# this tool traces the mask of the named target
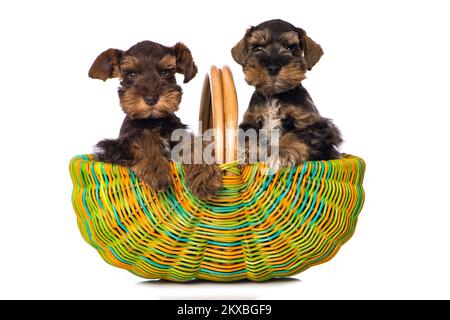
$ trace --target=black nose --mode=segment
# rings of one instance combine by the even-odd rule
[[[158,96],[146,96],[144,99],[144,100],[148,105],[152,106],[156,104],[158,102],[159,98]]]
[[[267,65],[267,70],[270,75],[273,76],[277,75],[279,73],[280,69],[281,69],[279,65],[269,65],[268,67]]]

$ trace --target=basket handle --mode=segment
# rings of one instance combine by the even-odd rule
[[[236,91],[231,70],[228,66],[224,66],[221,70],[213,65],[210,70],[210,74],[206,74],[203,86],[200,104],[199,120],[200,122],[199,131],[202,133],[209,129],[214,128],[215,157],[217,163],[232,162],[236,161],[237,157],[237,139],[238,117],[238,104]]]

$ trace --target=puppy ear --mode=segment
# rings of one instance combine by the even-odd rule
[[[308,71],[309,70],[311,70],[314,65],[319,61],[324,52],[323,51],[320,45],[318,44],[309,37],[307,36],[305,31],[303,29],[297,28],[299,36],[300,44],[301,48],[304,52],[304,58],[306,62]]]
[[[238,64],[243,65],[245,64],[246,60],[247,52],[248,54],[246,39],[250,36],[253,31],[254,27],[250,27],[246,32],[243,38],[231,49],[231,53],[233,58]]]
[[[189,81],[196,76],[198,70],[193,59],[191,52],[183,43],[179,42],[172,46],[175,52],[176,62],[176,72],[180,73],[184,75],[184,83],[190,82]]]
[[[89,77],[95,79],[100,79],[104,81],[109,78],[120,77],[120,70],[119,66],[121,57],[123,53],[123,51],[116,49],[108,49],[102,53],[96,58],[89,71]]]

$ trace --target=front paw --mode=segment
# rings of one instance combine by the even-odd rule
[[[281,168],[286,167],[291,167],[295,164],[293,160],[288,157],[284,157],[281,155],[272,155],[267,158],[266,163],[267,167],[264,173],[269,175],[273,175],[277,173]]]
[[[95,147],[94,155],[96,160],[104,162],[118,164],[128,166],[133,163],[133,157],[127,144],[122,141],[118,139],[106,139],[99,142]]]
[[[185,166],[186,182],[188,187],[193,194],[203,199],[208,199],[215,195],[218,190],[222,187],[222,175],[220,170],[217,165],[213,164],[186,164]]]
[[[169,187],[170,183],[170,177],[167,163],[155,166],[151,166],[144,164],[139,163],[132,167],[133,171],[139,179],[145,183],[149,187],[156,190],[160,191],[164,191]]]

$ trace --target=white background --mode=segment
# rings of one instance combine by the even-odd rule
[[[139,299],[196,298],[302,299],[329,298],[450,298],[450,269],[449,130],[450,23],[448,1],[261,1],[1,1],[0,6],[1,110],[0,209],[0,298],[135,298]],[[124,49],[145,38],[170,46],[181,40],[189,46],[199,67],[199,75],[185,86],[179,117],[196,129],[200,91],[204,75],[212,64],[231,65],[239,94],[241,115],[253,90],[245,83],[239,66],[231,59],[230,49],[243,35],[246,28],[272,18],[282,18],[302,28],[323,47],[325,54],[304,82],[322,114],[333,119],[343,133],[346,141],[341,151],[362,156],[367,162],[365,185],[366,201],[354,236],[330,262],[310,269],[291,280],[260,283],[217,284],[209,283],[173,284],[159,281],[146,282],[123,270],[111,267],[80,237],[71,203],[71,184],[67,163],[73,155],[92,152],[92,146],[100,139],[117,135],[123,117],[116,93],[118,80],[104,82],[87,78],[88,69],[97,55],[109,47]]]

